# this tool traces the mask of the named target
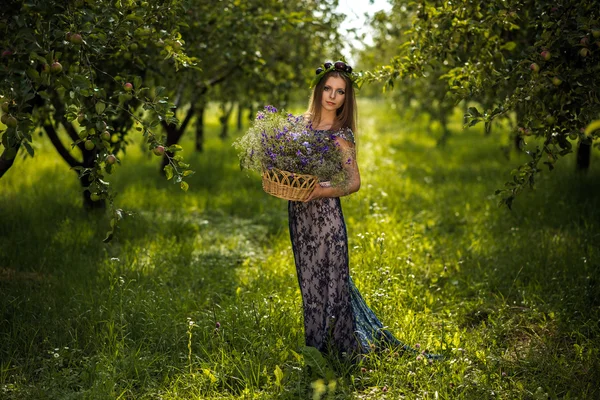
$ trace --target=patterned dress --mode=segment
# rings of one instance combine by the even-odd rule
[[[412,350],[399,341],[388,331],[384,329],[382,324],[367,305],[352,281],[349,274],[348,241],[346,227],[339,198],[323,198],[304,203],[290,201],[288,207],[289,227],[297,274],[303,299],[305,338],[306,345],[314,347],[323,352],[345,353],[351,356],[371,351],[372,346],[384,342],[390,345]],[[336,132],[328,131],[317,131],[317,133],[336,136],[354,144],[354,137],[351,130],[345,129]]]

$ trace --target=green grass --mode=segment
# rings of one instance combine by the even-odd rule
[[[108,218],[83,213],[76,177],[41,139],[34,159],[19,160],[0,182],[0,399],[227,399],[231,398],[478,399],[600,398],[600,324],[600,169],[596,150],[591,171],[585,175],[574,174],[573,157],[562,161],[553,173],[543,173],[536,189],[517,198],[513,211],[498,207],[494,191],[510,178],[509,171],[526,157],[514,154],[507,161],[500,149],[508,140],[506,133],[484,137],[480,127],[462,132],[459,114],[452,120],[453,135],[445,148],[435,148],[435,139],[424,132],[425,118],[407,122],[382,102],[364,101],[360,104],[359,160],[363,183],[360,192],[342,200],[350,238],[351,274],[368,303],[398,337],[408,343],[446,354],[447,360],[430,364],[413,356],[385,352],[371,355],[355,368],[331,359],[325,369],[309,368],[303,354],[302,309],[287,227],[287,203],[263,194],[257,177],[250,179],[240,172],[231,142],[217,139],[216,118],[209,119],[205,153],[194,155],[190,141],[184,142],[186,156],[195,171],[187,195],[158,175],[156,157],[146,155],[133,143],[111,181],[118,192],[117,205],[133,213],[122,221],[114,243],[102,244]]]

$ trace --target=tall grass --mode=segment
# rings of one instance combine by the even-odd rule
[[[359,366],[349,366],[338,360],[315,360],[303,349],[302,309],[287,227],[287,203],[263,194],[258,179],[241,174],[231,142],[218,140],[216,118],[209,119],[205,153],[195,154],[190,140],[184,141],[185,156],[195,169],[187,195],[158,175],[157,157],[147,156],[135,142],[110,182],[118,190],[117,205],[132,214],[123,220],[113,243],[102,244],[108,219],[81,211],[79,187],[74,174],[55,156],[49,144],[40,139],[35,159],[19,159],[0,184],[0,397],[10,399],[126,398],[130,399],[289,398],[453,398],[484,399],[599,398],[600,241],[600,169],[595,162],[588,174],[575,174],[572,156],[551,173],[543,173],[536,190],[519,196],[512,211],[498,207],[493,191],[509,178],[510,165],[516,166],[527,156],[514,153],[508,161],[499,148],[510,140],[505,132],[485,137],[479,128],[462,131],[458,113],[452,125],[453,137],[442,149],[423,127],[425,119],[405,120],[382,101],[360,102],[359,160],[363,185],[358,193],[342,200],[350,239],[351,273],[363,295],[385,324],[405,343],[445,354],[446,361],[430,363],[416,356],[386,351],[369,355]]]

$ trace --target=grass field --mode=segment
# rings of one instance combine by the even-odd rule
[[[0,398],[5,399],[346,399],[547,399],[600,399],[600,162],[597,149],[588,175],[575,174],[572,156],[561,162],[556,171],[543,173],[536,189],[517,198],[512,211],[498,207],[494,190],[501,187],[524,156],[514,153],[508,161],[500,149],[509,139],[499,131],[485,138],[480,128],[463,131],[458,113],[452,121],[453,135],[445,148],[437,148],[422,119],[407,122],[382,101],[362,101],[360,106],[359,156],[363,185],[358,193],[342,200],[350,239],[351,272],[360,291],[382,321],[405,343],[447,355],[444,361],[429,363],[410,354],[386,352],[369,355],[361,365],[349,366],[330,359],[323,366],[303,352],[302,309],[287,227],[287,202],[264,195],[257,177],[249,178],[240,172],[231,141],[218,140],[216,118],[208,118],[206,152],[194,155],[190,141],[184,142],[184,154],[194,170],[187,195],[158,175],[158,159],[141,151],[139,144],[132,144],[110,183],[118,190],[117,205],[133,214],[122,221],[114,242],[102,244],[109,220],[82,211],[77,178],[40,138],[35,159],[19,160],[0,182]]]

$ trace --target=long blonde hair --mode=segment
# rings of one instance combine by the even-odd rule
[[[347,128],[351,129],[356,137],[356,130],[357,108],[354,88],[351,80],[346,74],[335,70],[332,70],[324,75],[316,86],[314,87],[305,116],[312,122],[313,126],[317,126],[320,122],[321,118],[321,110],[322,98],[325,84],[328,78],[332,76],[337,77],[341,77],[346,82],[346,86],[344,102],[340,108],[336,112],[336,117],[331,130],[337,130]]]

